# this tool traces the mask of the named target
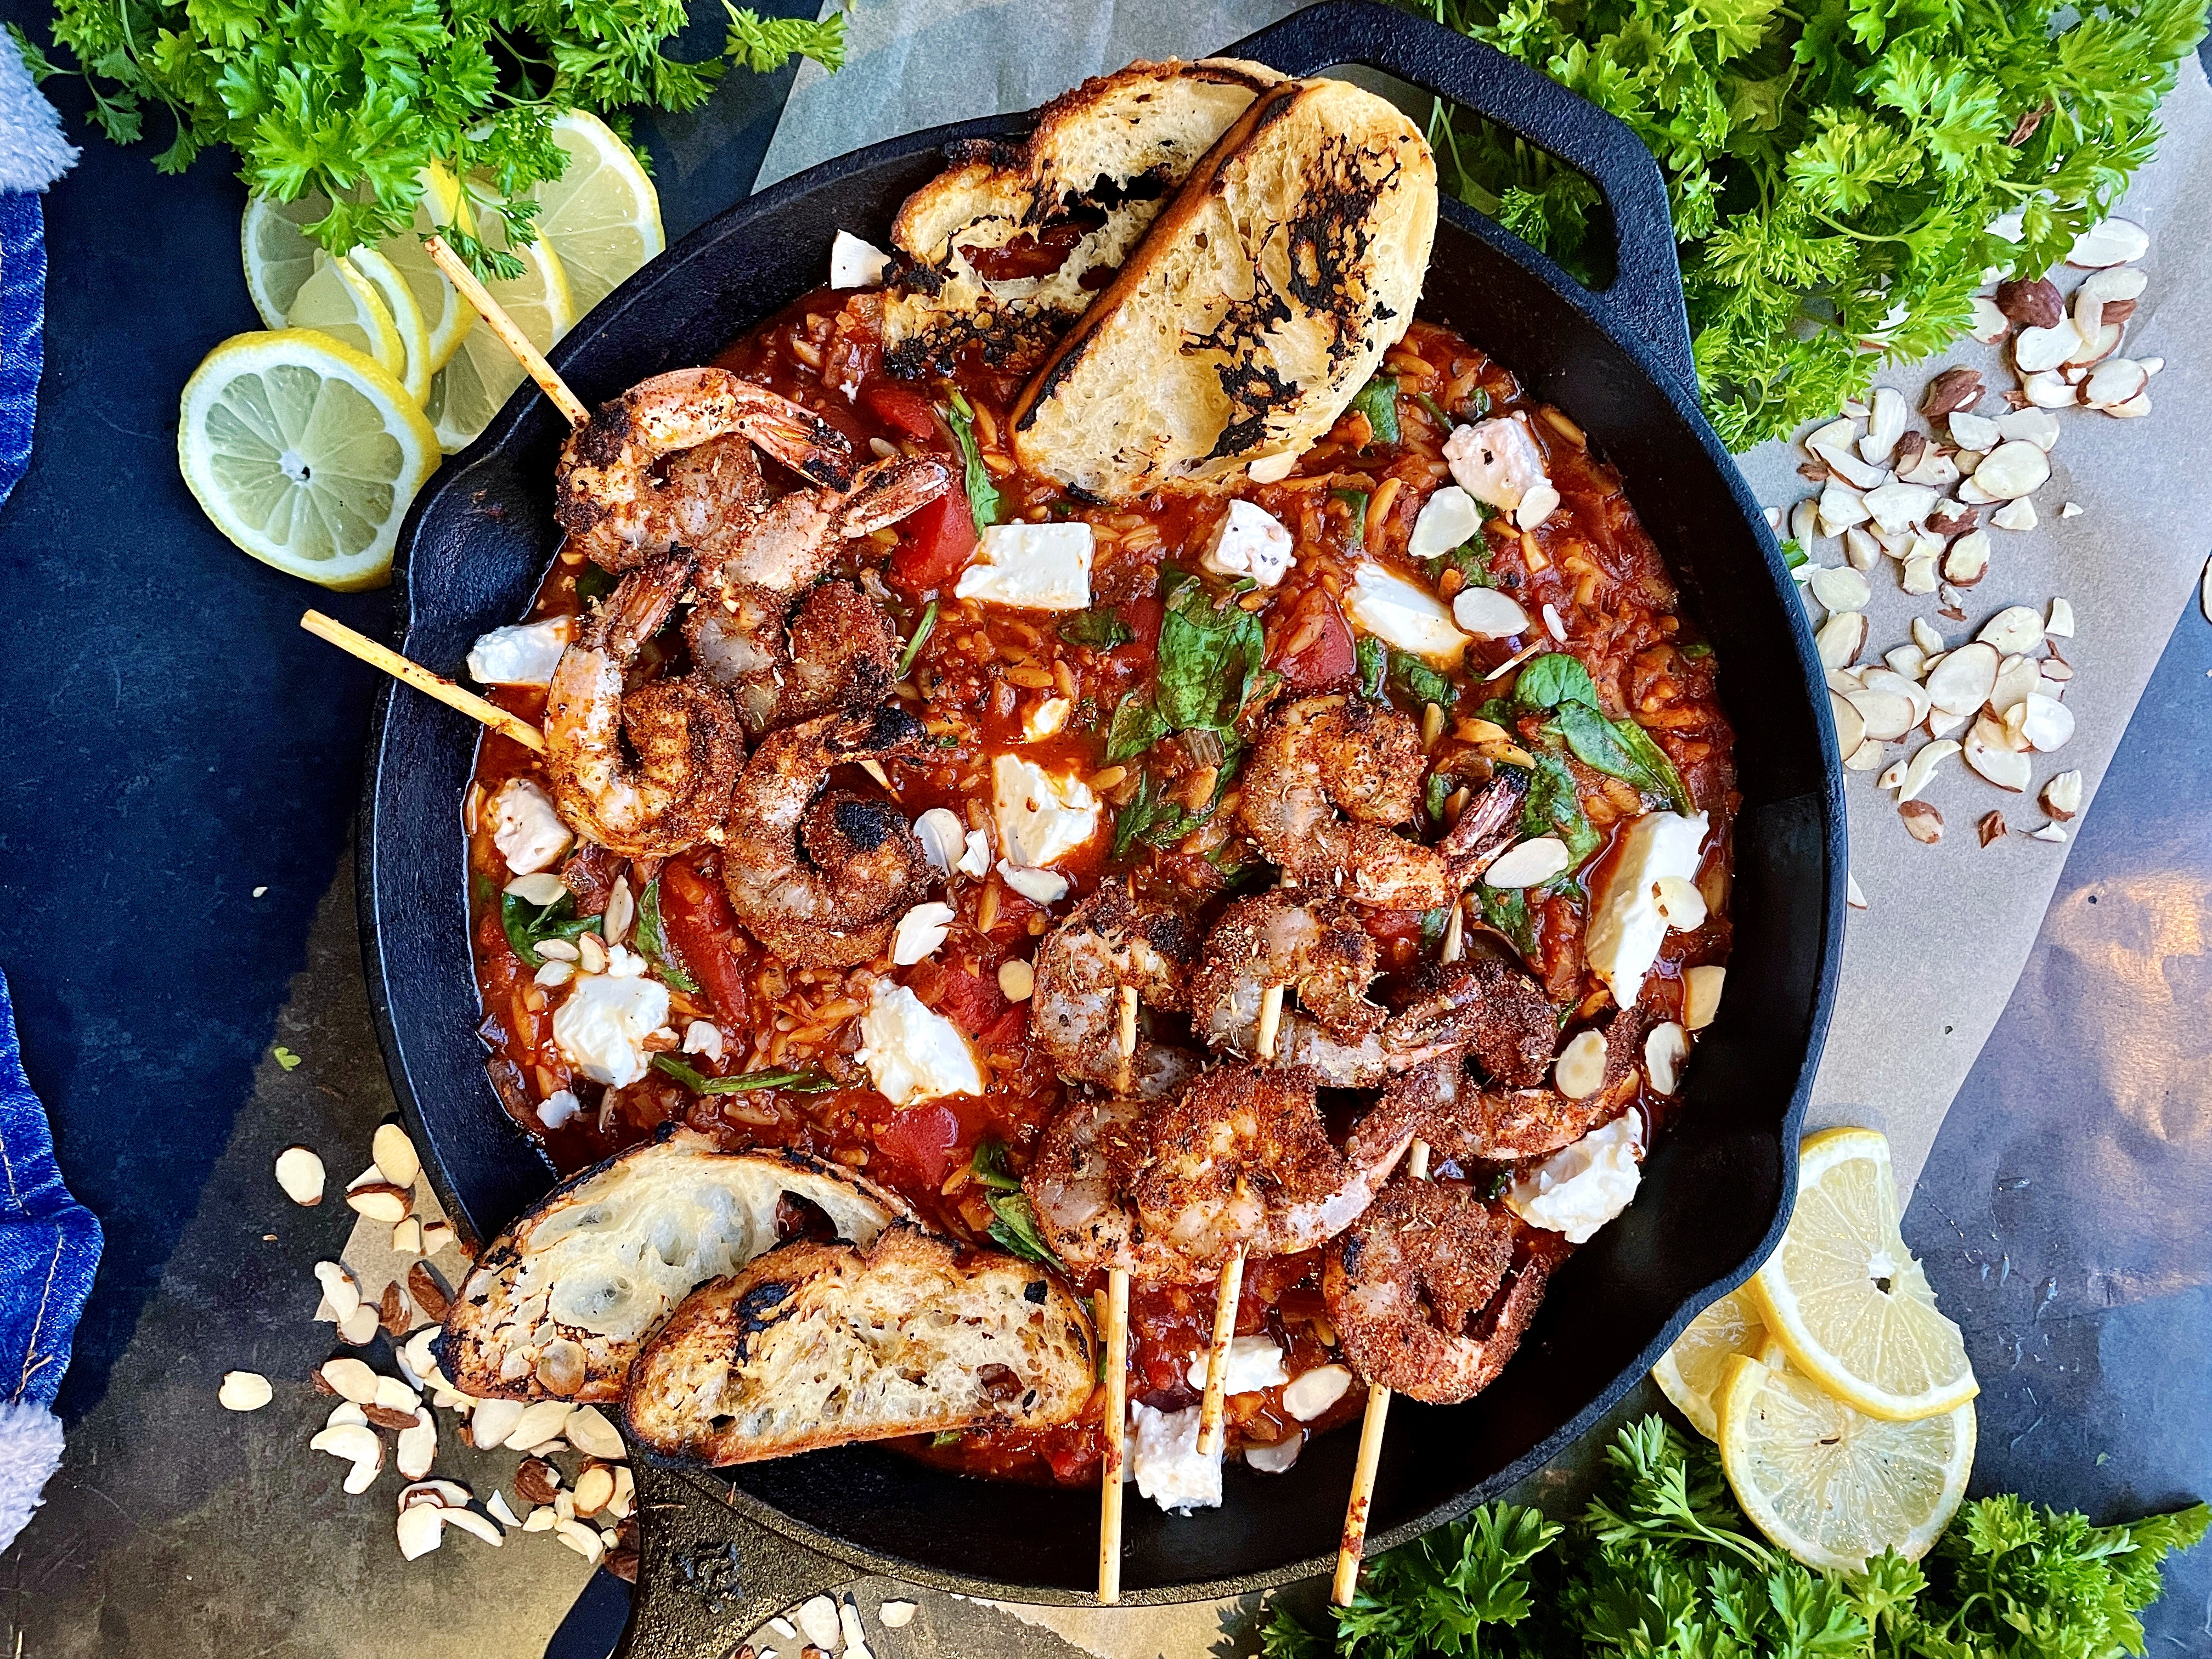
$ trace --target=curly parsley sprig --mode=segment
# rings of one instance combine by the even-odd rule
[[[2039,276],[2118,202],[2160,137],[2154,109],[2207,26],[2202,0],[1405,0],[1416,9],[1537,68],[1626,121],[1657,156],[1668,180],[1704,396],[1717,428],[1738,449],[1788,432],[1867,389],[1881,364],[1927,356],[1964,333],[1986,267]],[[1439,106],[1430,127],[1444,182],[1462,198],[1590,281],[1608,258],[1597,192],[1587,178],[1498,129]],[[2015,215],[2016,241],[1989,227]]]
[[[433,163],[462,179],[483,179],[503,198],[500,216],[509,247],[535,240],[530,186],[560,175],[566,158],[550,134],[553,116],[572,106],[613,115],[637,104],[678,112],[702,105],[729,66],[769,71],[801,55],[836,70],[843,61],[843,20],[766,19],[730,5],[723,53],[697,61],[673,58],[665,49],[688,20],[682,0],[55,0],[52,57],[9,24],[33,76],[76,76],[90,90],[92,120],[118,144],[141,139],[149,109],[171,122],[174,137],[155,162],[162,172],[182,172],[204,149],[229,144],[249,189],[283,202],[316,191],[333,205],[307,233],[333,254],[408,231]],[[471,222],[438,228],[483,276],[520,276],[522,266],[511,252],[485,246]]]

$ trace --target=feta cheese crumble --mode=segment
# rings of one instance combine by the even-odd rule
[[[1514,1182],[1504,1201],[1532,1226],[1564,1233],[1571,1243],[1581,1244],[1628,1206],[1640,1182],[1640,1118],[1632,1109],[1574,1142]]]
[[[1475,498],[1512,514],[1518,528],[1533,529],[1559,507],[1561,499],[1545,472],[1541,452],[1530,433],[1525,415],[1517,414],[1455,428],[1442,450],[1456,483]]]
[[[1199,561],[1205,570],[1228,578],[1249,578],[1262,589],[1278,586],[1294,563],[1294,541],[1285,526],[1255,503],[1239,498],[1232,500]]]
[[[1041,700],[1025,713],[1024,719],[1024,742],[1036,742],[1056,734],[1065,727],[1073,708],[1070,700],[1064,696],[1054,696]]]
[[[1226,1357],[1224,1393],[1230,1395],[1253,1393],[1291,1381],[1283,1364],[1283,1352],[1267,1335],[1256,1334],[1233,1337]],[[1202,1391],[1206,1383],[1207,1356],[1202,1350],[1192,1358],[1185,1376],[1190,1386]]]
[[[572,834],[558,816],[550,794],[533,780],[518,776],[508,779],[492,801],[493,842],[514,875],[525,876],[544,870],[556,861],[572,842]]]
[[[1607,985],[1619,1007],[1632,1008],[1668,928],[1655,889],[1662,879],[1671,876],[1694,882],[1709,824],[1703,811],[1686,817],[1673,812],[1650,812],[1632,821],[1620,836],[1612,867],[1592,896],[1585,941],[1586,961]]]
[[[1468,641],[1453,621],[1452,613],[1431,590],[1371,561],[1363,561],[1355,570],[1353,583],[1345,594],[1345,606],[1354,623],[1391,647],[1443,665],[1458,661]]]
[[[869,1006],[860,1019],[862,1046],[855,1056],[867,1068],[878,1091],[899,1107],[945,1095],[984,1093],[987,1080],[974,1049],[957,1025],[927,1006],[908,988],[879,979],[872,988]]]
[[[891,264],[890,256],[866,240],[840,228],[833,239],[830,261],[830,287],[834,289],[873,289],[882,284]]]
[[[1008,863],[1034,870],[1049,866],[1088,842],[1097,831],[1101,811],[1097,799],[1080,779],[1049,775],[1033,762],[1015,755],[1001,754],[994,762],[994,811],[1000,844]]]
[[[1164,1413],[1138,1403],[1133,1405],[1129,1466],[1140,1493],[1165,1510],[1188,1514],[1195,1508],[1220,1506],[1222,1499],[1221,1463],[1217,1456],[1200,1456],[1196,1449],[1200,1407],[1194,1406],[1176,1413]]]
[[[956,596],[1015,607],[1058,611],[1085,609],[1091,603],[1090,579],[1094,550],[1092,529],[1086,523],[1025,523],[991,526],[982,532],[979,561],[961,572],[955,590]]]
[[[470,678],[483,684],[547,685],[573,635],[574,618],[564,616],[495,629],[478,638],[465,659]]]
[[[617,1088],[641,1079],[650,1065],[650,1056],[642,1046],[644,1040],[666,1024],[671,1008],[668,988],[646,974],[644,960],[621,946],[612,946],[606,973],[580,975],[553,1016],[552,1034],[560,1051],[589,1079]]]

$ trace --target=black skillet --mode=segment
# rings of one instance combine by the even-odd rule
[[[1537,396],[1569,411],[1613,465],[1717,652],[1741,780],[1729,991],[1689,1069],[1680,1121],[1652,1155],[1638,1201],[1560,1272],[1521,1353],[1496,1385],[1466,1407],[1394,1411],[1378,1480],[1370,1546],[1386,1548],[1460,1513],[1550,1458],[1607,1411],[1708,1300],[1743,1278],[1777,1239],[1794,1189],[1797,1132],[1829,1014],[1840,956],[1846,834],[1826,693],[1803,612],[1758,505],[1699,410],[1662,175],[1629,129],[1537,73],[1423,20],[1360,0],[1328,0],[1224,50],[1297,76],[1362,64],[1479,112],[1589,175],[1603,192],[1618,241],[1616,281],[1593,293],[1490,220],[1447,199],[1421,307],[1507,364]],[[987,1483],[934,1472],[885,1450],[859,1446],[744,1468],[732,1482],[641,1468],[643,1565],[626,1646],[633,1653],[709,1656],[775,1607],[866,1571],[983,1596],[1081,1602],[1095,1583],[1096,1493]],[[373,734],[358,886],[370,991],[394,1085],[445,1204],[479,1238],[488,1237],[551,1184],[551,1170],[499,1106],[483,1073],[458,812],[477,739],[465,719],[404,690],[386,692]],[[843,228],[882,245],[902,198],[939,170],[948,140],[1021,134],[1030,118],[1018,114],[915,133],[824,164],[739,204],[682,240],[595,309],[553,355],[568,382],[593,404],[650,374],[707,361],[750,326],[822,281],[832,234]],[[410,657],[453,672],[478,633],[523,614],[556,547],[549,478],[564,427],[553,406],[526,386],[416,503],[401,541]],[[1242,1593],[1322,1571],[1333,1556],[1357,1437],[1327,1437],[1281,1477],[1229,1469],[1223,1509],[1184,1519],[1130,1505],[1123,1577],[1128,1601],[1160,1603]]]

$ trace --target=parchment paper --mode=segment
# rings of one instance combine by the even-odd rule
[[[1852,868],[1870,906],[1850,915],[1842,989],[1815,1088],[1811,1122],[1875,1126],[1889,1133],[1901,1182],[1915,1180],[1943,1116],[2012,993],[2069,849],[2026,836],[2045,821],[2033,796],[2053,773],[2080,769],[2090,799],[2204,561],[2212,510],[2212,393],[2201,370],[2212,330],[2212,91],[2194,57],[2161,111],[2166,135],[2121,210],[2150,230],[2147,287],[2121,349],[2129,356],[2163,356],[2148,418],[2119,421],[2087,410],[2063,410],[2051,481],[2034,495],[2039,526],[2023,533],[1994,530],[1990,574],[1965,596],[1966,623],[1939,617],[1940,599],[1905,594],[1897,562],[1883,559],[1873,572],[1866,665],[1908,639],[1910,619],[1925,616],[1954,646],[2003,606],[2068,598],[2078,619],[2076,636],[2060,648],[2078,672],[2066,698],[2077,733],[2057,754],[2038,757],[2029,795],[2008,795],[1950,759],[1922,795],[1944,814],[1944,838],[1935,847],[1912,842],[1873,773],[1848,773]],[[867,0],[848,15],[849,60],[834,80],[811,64],[803,67],[762,169],[763,185],[836,155],[917,127],[1035,106],[1091,75],[1139,57],[1200,57],[1297,8],[1275,0],[1121,0],[1118,4],[1067,0]],[[1740,460],[1762,501],[1785,508],[1813,489],[1796,474],[1803,451],[1777,441]],[[2003,413],[1999,394],[2016,382],[1991,349],[1966,343],[1947,360],[1980,366],[1991,392],[1978,412]],[[1914,408],[1942,361],[1886,374]],[[2013,832],[1984,849],[1974,825],[1990,809],[2002,810]],[[1842,564],[1841,543],[1825,539],[1810,550],[1819,564]],[[2203,751],[2173,757],[2178,766],[2212,763]],[[2083,273],[2061,270],[2052,278],[2069,291]],[[2061,520],[2069,500],[2084,511]]]

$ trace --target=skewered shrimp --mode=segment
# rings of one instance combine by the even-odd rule
[[[886,527],[943,495],[952,484],[950,467],[933,457],[889,459],[865,468],[849,493],[799,489],[775,501],[744,530],[700,545],[702,595],[686,631],[696,659],[714,681],[732,691],[748,728],[757,732],[840,703],[875,700],[889,684],[895,651],[887,619],[850,584],[814,586],[831,564],[841,543]]]
[[[745,750],[736,714],[721,694],[691,677],[655,681],[625,694],[625,665],[635,647],[619,651],[608,637],[611,631],[632,639],[636,619],[611,610],[603,612],[560,658],[549,685],[544,730],[547,770],[558,816],[583,839],[631,858],[668,856],[710,836],[721,824]],[[624,738],[635,761],[624,754]]]
[[[1322,1290],[1331,1319],[1356,1370],[1369,1382],[1431,1404],[1450,1404],[1470,1398],[1493,1382],[1510,1358],[1541,1301],[1550,1273],[1569,1251],[1559,1236],[1529,1228],[1502,1206],[1482,1202],[1465,1186],[1407,1179],[1389,1186],[1352,1228],[1332,1244],[1323,1263]]]
[[[1188,1052],[1140,1036],[1133,1052],[1125,1055],[1120,1040],[1120,1000],[1123,988],[1135,989],[1143,1006],[1170,1012],[1188,1007],[1187,978],[1196,951],[1197,938],[1187,918],[1170,909],[1139,902],[1124,882],[1109,880],[1053,931],[1036,956],[1030,1030],[1064,1077],[1149,1098],[1165,1094],[1186,1081],[1200,1063]]]
[[[1248,1056],[1256,1053],[1261,1002],[1268,986],[1295,988],[1302,1011],[1283,1012],[1270,1064],[1309,1067],[1326,1087],[1362,1087],[1381,1083],[1386,1075],[1387,1052],[1378,1038],[1386,1014],[1364,995],[1377,970],[1377,947],[1348,902],[1319,890],[1279,889],[1232,902],[1209,934],[1190,988],[1193,1027],[1212,1048]]]
[[[866,710],[831,713],[769,734],[744,766],[732,793],[722,879],[738,921],[768,949],[799,967],[848,966],[879,954],[888,944],[898,914],[929,878],[927,866],[903,815],[890,803],[823,787],[834,766],[912,753],[922,744],[922,727],[912,715],[889,705]]]
[[[1138,1098],[1074,1099],[1048,1124],[1023,1182],[1045,1241],[1074,1275],[1119,1267],[1147,1282],[1191,1282],[1204,1277],[1203,1271],[1156,1240],[1146,1237],[1127,1195],[1149,1152],[1142,1125],[1147,1105]]]
[[[678,545],[696,548],[706,544],[726,513],[748,523],[765,503],[765,491],[750,449],[757,447],[821,485],[842,490],[852,481],[850,442],[834,426],[814,412],[720,368],[680,369],[649,378],[605,404],[569,435],[556,471],[556,520],[593,561],[611,570],[625,570]]]
[[[1468,1048],[1492,1081],[1511,1088],[1527,1088],[1540,1082],[1551,1062],[1557,1042],[1558,1021],[1553,1006],[1542,988],[1501,944],[1476,933],[1466,940],[1467,956],[1457,963],[1425,969],[1417,980],[1413,994],[1383,1030],[1382,1045],[1398,1068],[1416,1057],[1425,1058],[1449,1048]]]
[[[1600,1088],[1585,1098],[1571,1099],[1553,1087],[1484,1090],[1468,1068],[1474,1052],[1463,1048],[1448,1050],[1397,1078],[1377,1116],[1419,1133],[1440,1158],[1514,1163],[1549,1156],[1614,1118],[1632,1106],[1639,1088],[1638,1054],[1653,1016],[1641,1009],[1617,1017],[1607,1031],[1607,1059]]]
[[[1246,771],[1238,811],[1243,825],[1268,858],[1301,882],[1340,891],[1358,902],[1412,910],[1445,904],[1452,894],[1444,858],[1436,851],[1389,832],[1413,818],[1426,762],[1414,723],[1389,708],[1334,694],[1301,699],[1279,711],[1263,731]]]

